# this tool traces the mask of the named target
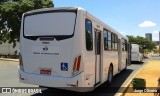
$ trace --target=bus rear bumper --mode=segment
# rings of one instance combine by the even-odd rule
[[[47,87],[51,87],[59,89],[71,90],[74,91],[83,92],[92,91],[93,89],[94,88],[90,88],[88,87],[84,88],[84,72],[82,72],[78,75],[73,77],[67,78],[65,77],[51,76],[35,74],[28,73],[23,71],[19,68],[19,81],[23,83],[31,84]]]

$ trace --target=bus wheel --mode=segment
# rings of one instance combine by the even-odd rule
[[[114,67],[110,66],[108,72],[108,84],[110,85],[112,83],[113,77],[113,68]]]

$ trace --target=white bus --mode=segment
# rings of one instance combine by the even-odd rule
[[[106,81],[111,83],[114,75],[120,72],[126,68],[128,63],[128,58],[127,45],[128,39],[116,31],[93,16],[84,9],[77,7],[67,7],[63,8],[51,8],[35,10],[24,13],[22,18],[20,40],[20,66],[19,68],[20,82],[38,85],[41,86],[50,87],[69,90],[82,92],[86,91],[90,91],[97,87]],[[77,89],[83,87],[81,90]]]
[[[143,54],[141,53],[141,49],[139,45],[137,44],[131,44],[131,61],[135,61],[142,62],[143,60]]]

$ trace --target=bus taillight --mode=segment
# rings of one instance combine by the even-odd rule
[[[73,67],[73,71],[77,70],[76,69],[77,62],[77,58],[75,58]]]
[[[79,56],[76,58],[75,57],[73,68],[73,74],[77,73],[79,71],[80,67],[81,59],[81,55]]]
[[[81,59],[81,56],[78,57],[77,68],[76,68],[78,72],[80,68]]]

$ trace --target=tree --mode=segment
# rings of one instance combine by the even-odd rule
[[[0,3],[0,4],[7,1],[8,0],[1,0]]]
[[[140,45],[140,46],[143,50],[147,50],[150,51],[154,49],[155,49],[156,44],[150,41],[143,37],[137,36],[136,37],[127,35],[128,38],[130,43],[132,44],[136,44]]]
[[[22,14],[28,11],[36,9],[45,8],[54,7],[54,5],[51,0],[16,0],[16,2],[5,2],[5,0],[2,2],[0,2],[0,42],[6,42],[8,39],[9,43],[12,43],[13,41],[13,48],[15,45],[17,40],[18,42],[19,40],[20,30],[21,20]]]

